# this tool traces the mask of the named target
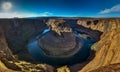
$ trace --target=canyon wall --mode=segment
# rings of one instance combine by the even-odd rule
[[[100,19],[100,20],[98,19],[99,22],[95,25],[96,24],[92,24],[88,25],[84,23],[85,21],[82,22],[80,19],[78,22],[78,24],[82,24],[84,27],[88,27],[92,29],[98,30],[103,32],[103,33],[100,40],[92,46],[92,48],[95,52],[96,51],[94,59],[87,64],[87,65],[82,68],[83,69],[78,72],[88,72],[92,70],[96,69],[102,66],[110,65],[111,64],[120,63],[120,19]],[[90,20],[93,21],[95,20]]]
[[[20,59],[30,61],[34,60],[33,59],[30,54],[29,54],[27,49],[27,45],[31,38],[34,38],[36,35],[41,33],[43,29],[47,28],[46,27],[43,19],[20,19],[14,18],[16,19],[4,19],[0,20],[0,21],[3,26],[3,30],[4,28],[5,35],[9,48],[12,50],[13,54],[17,54],[18,55]]]
[[[11,60],[12,59],[11,54],[12,56],[12,53],[8,46],[5,36],[4,32],[3,27],[4,26],[0,25],[0,51],[5,52],[3,53],[7,54],[7,56],[6,54],[7,58]]]
[[[89,59],[88,58],[87,63],[83,63],[75,65],[70,67],[70,70],[73,72],[75,72],[79,70],[79,72],[89,72],[98,68],[102,66],[108,66],[112,64],[114,64],[120,63],[120,19],[118,18],[110,18],[106,19],[94,18],[79,18],[75,19],[69,19],[71,20],[65,19],[68,23],[72,24],[73,22],[73,28],[77,28],[76,23],[78,26],[82,26],[86,28],[87,28],[86,32],[96,38],[96,34],[92,31],[96,30],[102,32],[100,39],[98,39],[96,43],[92,45],[91,49],[94,51],[95,51],[95,57],[91,54],[89,58],[93,57],[93,59]],[[26,44],[32,39],[30,38],[35,38],[38,34],[42,33],[43,29],[47,28],[46,24],[45,26],[46,20],[42,19],[1,19],[0,22],[0,51],[4,51],[3,52],[8,55],[6,55],[9,60],[12,60],[12,53],[18,55],[18,56],[21,60],[32,61],[33,61],[33,59],[29,53],[27,49]],[[5,67],[4,63],[0,61],[0,69],[7,69],[7,67]],[[116,65],[112,65],[114,66]],[[94,70],[93,72],[95,72]]]
[[[8,46],[5,36],[4,32],[3,27],[1,24],[0,22],[0,72],[15,72],[7,68],[5,64],[3,63],[3,59],[6,58],[9,60],[13,60],[13,55],[11,51]]]

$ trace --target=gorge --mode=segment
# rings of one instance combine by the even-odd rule
[[[40,72],[40,70],[42,70],[46,72],[55,72],[59,71],[59,67],[63,66],[67,65],[69,67],[70,71],[71,72],[95,72],[95,70],[98,72],[97,69],[101,68],[100,70],[104,69],[103,66],[108,66],[105,68],[109,68],[110,65],[112,70],[112,67],[114,71],[119,72],[120,64],[120,45],[119,47],[120,41],[120,32],[119,28],[120,28],[119,22],[120,24],[120,19],[118,18],[58,18],[51,18],[47,17],[49,18],[36,18],[32,19],[28,18],[22,18],[4,19],[0,19],[0,68],[1,66],[0,71],[9,72],[21,71],[25,71],[27,72],[31,70],[31,68],[36,70],[36,72]],[[50,26],[50,24],[58,24],[58,30],[55,28]],[[64,24],[68,24],[67,28],[70,28],[68,32],[62,30],[67,26]],[[16,67],[12,68],[11,69],[11,65]],[[44,55],[45,52],[48,55]],[[68,69],[66,68],[66,66],[64,70]],[[59,27],[61,27],[60,31]],[[62,41],[61,43],[59,42]],[[66,53],[68,54],[63,54]],[[10,62],[13,61],[12,63]],[[65,72],[67,71],[62,71]]]

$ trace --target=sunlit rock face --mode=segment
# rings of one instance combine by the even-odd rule
[[[50,32],[47,33],[39,39],[39,45],[41,48],[44,54],[45,55],[49,57],[61,58],[66,57],[70,57],[76,54],[80,49],[81,47],[82,49],[82,42],[76,38],[74,33],[73,33],[71,28],[70,28],[68,24],[66,24],[64,20],[55,20],[51,19],[53,20],[49,20],[47,24],[50,28]]]

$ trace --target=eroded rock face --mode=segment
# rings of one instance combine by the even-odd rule
[[[74,33],[73,33],[71,28],[70,28],[68,24],[67,23],[66,25],[64,20],[50,20],[49,22],[48,20],[48,24],[51,28],[51,31],[49,32],[39,39],[39,44],[42,49],[47,56],[54,57],[70,57],[77,53],[80,49],[82,47],[82,43],[79,42],[81,41],[76,39],[78,38],[76,38]]]
[[[6,37],[6,42],[9,44],[7,44],[13,53],[14,54],[18,55],[21,60],[32,61],[33,61],[33,59],[29,53],[26,46],[28,42],[30,39],[31,38],[35,36],[35,35],[39,33],[39,35],[42,31],[42,30],[46,28],[46,26],[44,22],[45,19],[39,19],[41,20],[37,19],[22,19],[14,18],[16,19],[12,18],[14,19],[0,19],[0,26],[1,24],[3,25],[4,35],[5,33],[4,37]]]
[[[92,48],[95,52],[96,50],[96,53],[94,59],[84,67],[83,68],[83,69],[79,71],[81,72],[88,72],[92,70],[96,69],[102,66],[105,66],[111,64],[120,63],[120,26],[119,22],[120,24],[120,19],[107,19],[100,21],[105,23],[101,24],[104,26],[99,28],[104,28],[100,31],[104,30],[104,31],[101,37],[100,41],[93,45]],[[99,24],[98,25],[99,27]]]
[[[8,62],[10,59],[12,61],[13,60],[14,62],[15,58],[12,53],[7,44],[6,39],[4,33],[3,27],[4,26],[0,25],[0,72],[15,72],[13,71],[8,69],[8,68],[16,70],[18,69],[16,65]]]
[[[92,47],[92,48],[95,52],[95,56],[92,60],[88,59],[88,62],[84,64],[84,63],[77,64],[77,66],[71,66],[70,69],[73,72],[79,71],[80,72],[84,72],[97,71],[94,69],[96,69],[102,66],[112,66],[109,64],[111,64],[115,67],[117,66],[119,70],[119,68],[120,64],[116,65],[116,63],[120,63],[120,24],[120,19],[86,19],[80,20],[79,18],[78,24],[83,26],[83,27],[92,29],[93,30],[97,30],[103,33],[99,41],[95,43]],[[33,22],[25,21],[25,24],[21,25],[22,23],[21,21],[20,27],[16,28],[17,33],[15,34],[14,33],[13,26],[11,26],[12,22],[8,20],[5,20],[3,24],[6,25],[5,31],[7,38],[9,37],[10,42],[14,41],[14,43],[19,40],[22,40],[22,37],[24,37],[24,34],[21,34],[24,33],[25,33],[25,35],[29,33],[27,30],[23,30],[22,29],[21,27],[25,26],[25,28],[23,29],[30,29],[30,30],[31,36],[36,31],[34,27],[31,31],[32,26],[33,27],[32,23],[30,27],[29,28],[27,24],[31,23]],[[71,49],[77,44],[74,42],[78,40],[76,39],[75,39],[73,34],[71,33],[73,32],[68,32],[68,34],[63,32],[63,33],[58,33],[57,35],[55,31],[51,31],[51,33],[47,33],[43,38],[44,41],[44,38],[50,39],[52,41],[45,40],[45,42],[52,43],[52,42],[56,43],[55,40],[49,38],[49,36],[54,37],[52,38],[56,37],[56,41],[57,40],[61,39],[63,41],[65,40],[61,38],[63,37],[66,37],[67,40],[69,41],[69,37],[70,39],[71,38],[70,41],[73,41],[74,46],[68,45],[66,45],[70,43],[70,42],[66,42],[65,46],[62,45],[63,48],[64,46],[67,50],[66,46],[72,46],[70,47]],[[7,58],[11,58],[12,57],[8,54],[10,53],[11,55],[11,52],[9,52],[9,47],[8,49],[7,45],[2,27],[0,29],[0,50],[3,50],[7,56]],[[3,62],[2,63],[0,59],[0,71],[7,72],[15,72],[13,71],[8,69]],[[31,64],[23,63],[23,61],[20,65],[20,67],[23,66],[26,71],[29,72],[31,70],[27,70],[26,69],[26,67],[29,69],[29,66],[34,66],[33,68],[34,70],[35,65]],[[15,50],[15,52],[20,51],[23,49],[18,42],[18,45],[22,48],[18,49],[19,48],[13,48],[12,52],[13,51]],[[95,32],[90,31],[91,35],[92,37],[92,35],[96,36],[98,36],[93,33]],[[14,36],[17,34],[20,37]],[[41,28],[43,27],[39,28],[38,28],[38,32]],[[68,36],[67,37],[65,35],[71,35],[70,36],[70,37]],[[85,38],[90,35],[84,36]],[[21,43],[26,41],[26,40],[24,41],[19,42]],[[4,55],[1,55],[1,57],[4,57]],[[61,44],[57,44],[60,46],[61,46]],[[19,32],[23,32],[22,33],[20,33],[19,35]],[[39,69],[38,67],[40,66],[37,66],[38,70]],[[47,43],[45,46],[48,45]],[[61,54],[60,52],[58,55]],[[50,71],[53,72],[53,71],[54,70]],[[63,31],[58,31],[61,32]],[[47,46],[46,49],[47,51]],[[52,54],[54,53],[49,53]],[[110,68],[112,67],[107,67]],[[101,68],[104,69],[106,68]],[[78,70],[73,70],[76,69]],[[37,23],[35,24],[37,25]],[[25,25],[26,23],[26,27]],[[39,26],[35,26],[37,27]],[[63,34],[63,36],[61,35]],[[28,37],[30,37],[29,35]],[[41,42],[40,40],[39,42]],[[28,64],[28,68],[27,66]],[[24,24],[24,21],[23,22]],[[60,35],[62,36],[59,36]],[[42,41],[42,38],[41,39]],[[41,67],[40,68],[41,70]],[[42,69],[43,71],[43,68]]]
[[[6,54],[6,58],[9,58],[7,59],[12,60],[12,53],[7,44],[4,32],[3,27],[4,26],[0,25],[0,51],[4,52]]]
[[[39,44],[40,42],[40,46],[43,50],[44,52],[45,50],[45,54],[46,52],[48,56],[53,57],[68,57],[72,56],[77,53],[80,49],[82,45],[82,43],[78,42],[80,41],[76,39],[76,41],[73,37],[75,36],[71,33],[72,34],[68,33],[66,34],[70,36],[65,36],[64,34],[65,37],[64,38],[58,37],[55,36],[53,32],[50,32],[48,33],[40,39]]]
[[[112,64],[105,66],[101,66],[100,68],[90,71],[91,72],[120,72],[120,63],[116,63],[118,64]]]
[[[56,20],[58,19],[50,19],[47,23],[47,24],[51,29],[51,30],[56,32],[58,35],[62,35],[63,32],[72,32],[72,30],[69,25],[65,23],[65,20],[60,19]]]

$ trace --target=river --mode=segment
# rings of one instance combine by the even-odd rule
[[[77,32],[75,32],[75,36],[80,39],[83,43],[83,47],[81,48],[79,52],[72,57],[65,59],[66,58],[62,59],[58,58],[60,59],[56,58],[58,59],[46,57],[43,53],[39,45],[39,43],[38,39],[42,36],[46,34],[46,33],[50,31],[49,29],[45,29],[42,33],[42,35],[38,35],[33,41],[28,43],[28,46],[27,46],[30,53],[36,60],[42,62],[43,63],[47,63],[53,65],[62,65],[66,64],[71,65],[76,63],[85,61],[89,55],[89,53],[91,49],[91,45],[94,43],[93,40],[91,40],[85,39],[79,36]]]

